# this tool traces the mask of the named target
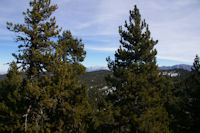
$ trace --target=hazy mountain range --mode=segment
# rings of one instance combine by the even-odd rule
[[[158,68],[161,70],[167,70],[178,69],[182,69],[186,70],[191,71],[191,67],[193,67],[191,65],[183,64],[178,64],[180,65],[166,66],[162,66]],[[86,70],[88,72],[96,71],[103,70],[108,70],[108,67],[102,66],[93,66],[91,67],[87,67]]]
[[[99,66],[94,66],[92,67],[88,67],[85,75],[78,76],[78,78],[81,82],[86,83],[89,87],[93,87],[97,86],[104,87],[107,85],[105,79],[105,78],[107,75],[111,75],[112,73],[113,72],[109,71],[107,67]],[[191,70],[191,66],[189,65],[175,65],[173,66],[164,66],[159,68],[163,71],[163,75],[169,75],[173,77],[180,78],[186,78],[189,73],[188,69],[189,70]],[[0,74],[0,80],[6,78],[6,74]]]
[[[168,66],[164,66],[158,67],[162,70],[167,70],[178,69],[182,69],[186,70],[191,71],[191,67],[193,66],[185,64],[184,64],[180,64],[178,65]]]
[[[87,67],[86,70],[88,72],[96,71],[103,70],[109,70],[108,67],[102,66],[90,66],[92,67]]]
[[[167,70],[178,69],[182,69],[186,70],[191,71],[191,67],[193,66],[185,64],[184,64],[180,64],[178,65],[168,66],[164,66],[158,67],[162,70]],[[90,66],[92,67],[87,67],[86,70],[88,72],[96,71],[103,70],[109,70],[108,67],[104,66]],[[0,72],[0,75],[5,74],[5,72]]]

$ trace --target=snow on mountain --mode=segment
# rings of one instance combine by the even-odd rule
[[[181,64],[177,65],[169,66],[163,66],[159,67],[161,71],[162,70],[167,70],[178,69],[182,69],[186,70],[191,71],[191,67],[193,67],[191,65]],[[89,72],[103,70],[109,70],[108,67],[104,66],[91,66],[86,68],[86,72]],[[0,72],[0,75],[5,74],[7,73],[5,72]]]
[[[177,77],[179,74],[180,73],[172,72],[164,72],[161,74],[166,75],[173,77]]]
[[[103,70],[108,70],[108,67],[102,66],[91,66],[86,68],[86,72],[89,72]]]
[[[0,72],[0,75],[6,74],[6,72]]]
[[[191,67],[193,67],[191,65],[183,64],[178,64],[180,65],[166,66],[162,66],[158,68],[161,70],[169,70],[178,69],[182,69],[186,70],[191,71]],[[88,72],[96,71],[103,70],[108,70],[108,67],[104,66],[89,66],[91,67],[87,67],[86,70]]]
[[[191,71],[191,67],[193,67],[191,65],[183,64],[178,64],[180,65],[166,66],[159,67],[161,71],[162,70],[167,70],[178,69],[182,69],[186,70]]]

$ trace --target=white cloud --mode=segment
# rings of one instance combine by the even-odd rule
[[[88,35],[94,35],[92,34],[99,35],[113,35],[118,34],[118,26],[122,24],[123,21],[124,23],[125,16],[128,16],[129,8],[130,10],[132,6],[133,7],[130,3],[131,3],[131,0],[127,0],[125,3],[124,0],[101,0],[98,5],[91,5],[96,7],[93,15],[90,20],[83,22],[79,22],[79,23],[76,27],[76,31],[78,31],[79,33],[80,29],[82,33],[85,33],[83,29],[95,29],[95,31],[91,32],[88,34],[88,30],[86,30],[86,34]],[[114,3],[114,7],[113,5]]]
[[[117,50],[117,48],[113,47],[102,47],[88,46],[86,44],[85,48],[88,50],[100,51],[105,52],[113,52]]]
[[[184,58],[178,57],[162,56],[157,56],[157,58],[163,60],[161,59],[165,60],[168,60],[180,62],[190,63],[190,65],[193,61],[194,60],[189,60]]]

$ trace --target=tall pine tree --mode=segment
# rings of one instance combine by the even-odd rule
[[[7,26],[8,30],[18,33],[16,40],[20,45],[18,46],[19,50],[18,49],[19,54],[12,54],[17,60],[17,62],[22,69],[25,73],[27,79],[24,79],[23,84],[23,97],[26,104],[26,110],[23,115],[24,119],[24,132],[37,132],[41,129],[44,129],[42,123],[44,114],[43,112],[44,106],[41,102],[45,99],[44,92],[43,88],[39,87],[38,79],[42,74],[43,71],[48,71],[48,67],[52,61],[50,61],[52,52],[55,46],[55,42],[51,40],[59,35],[60,30],[56,24],[55,17],[51,17],[52,13],[57,9],[57,5],[51,5],[51,0],[34,0],[30,2],[30,8],[28,8],[26,12],[23,12],[24,18],[24,24],[15,24],[7,22]]]
[[[113,91],[108,95],[108,101],[112,102],[113,106],[113,111],[115,122],[113,125],[115,132],[148,133],[169,133],[169,121],[168,114],[164,106],[167,104],[167,96],[170,91],[168,85],[170,88],[170,84],[159,72],[158,67],[156,64],[156,56],[157,52],[154,47],[158,43],[157,39],[155,42],[151,36],[148,24],[147,25],[144,19],[142,22],[140,13],[137,7],[135,6],[134,10],[130,12],[129,22],[125,21],[124,30],[121,25],[119,28],[119,33],[121,37],[120,41],[121,45],[119,49],[115,53],[115,60],[113,61],[109,58],[107,58],[108,64],[109,69],[113,72],[113,76],[107,78],[108,83]]]
[[[55,132],[59,133],[68,132],[86,132],[87,130],[90,117],[90,107],[88,103],[87,86],[78,83],[77,76],[85,72],[85,67],[80,63],[84,60],[86,53],[84,50],[84,45],[81,40],[74,38],[73,37],[70,31],[64,31],[62,35],[58,35],[61,31],[56,24],[55,17],[51,17],[52,13],[57,9],[57,5],[51,5],[51,0],[34,0],[30,2],[30,9],[23,13],[25,15],[24,24],[17,24],[7,23],[7,29],[18,34],[16,41],[20,44],[18,53],[13,55],[16,59],[20,67],[25,72],[26,78],[24,78],[21,87],[21,96],[22,98],[20,102],[24,103],[23,110],[19,116],[20,120],[20,127],[23,127],[23,132]],[[13,131],[17,133],[17,130]]]
[[[200,59],[198,55],[196,55],[192,68],[191,74],[186,80],[186,96],[188,105],[186,109],[186,110],[190,117],[190,123],[187,125],[186,126],[187,132],[191,132],[189,133],[195,132],[199,132],[200,116],[199,111],[200,113]]]

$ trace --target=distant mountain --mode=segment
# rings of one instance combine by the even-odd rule
[[[0,80],[1,80],[6,78],[6,74],[0,74]]]
[[[182,69],[186,70],[191,71],[191,67],[193,67],[191,65],[183,64],[178,64],[180,65],[166,66],[162,66],[158,68],[161,70],[169,70],[178,69]],[[102,66],[90,66],[92,67],[87,67],[86,70],[88,72],[90,72],[102,70],[108,70],[108,67]]]
[[[162,66],[158,68],[161,70],[169,70],[178,69],[182,69],[186,70],[191,71],[191,67],[193,67],[191,65],[183,64],[178,64],[180,65],[166,66]],[[86,72],[90,72],[102,70],[109,70],[108,67],[104,66],[91,66],[86,68]],[[5,73],[0,73],[0,75],[4,75],[6,73],[4,72]]]
[[[191,65],[183,64],[178,64],[180,65],[167,66],[163,66],[159,67],[161,71],[162,70],[169,70],[178,69],[182,69],[186,70],[191,71],[191,67],[193,67]]]
[[[103,83],[104,81],[105,80],[101,77],[103,76],[103,77],[108,74],[112,74],[110,73],[112,72],[108,71],[108,67],[102,66],[94,66],[86,68],[87,74],[86,72],[86,77],[88,77],[86,78],[91,77],[87,80],[91,80],[92,81],[92,78],[97,77],[93,80],[96,80],[96,78],[99,79],[103,80],[102,81]],[[183,74],[182,73],[186,73],[187,75],[187,72],[185,71],[191,71],[191,67],[192,67],[191,65],[181,64],[180,65],[168,66],[163,66],[158,68],[163,71],[164,71],[164,73],[165,75],[167,70],[167,75],[176,76],[177,76],[177,74],[176,70],[177,71],[179,72],[178,73],[180,73],[182,74],[181,75],[185,75]],[[6,75],[7,74],[0,74],[0,80],[3,79],[5,79]],[[184,71],[182,72],[181,69],[186,70]],[[93,83],[96,84],[96,82],[92,82],[92,85]],[[177,70],[175,69],[180,69],[178,70]],[[173,71],[174,70],[175,70],[175,72]],[[89,72],[94,72],[92,73]],[[178,74],[179,76],[180,74]],[[86,81],[88,82],[90,81]],[[96,76],[97,75],[99,76]]]
[[[90,72],[102,70],[108,70],[108,67],[102,66],[90,66],[92,67],[87,67],[86,70],[86,72]]]
[[[8,72],[0,72],[0,75],[6,74]]]

